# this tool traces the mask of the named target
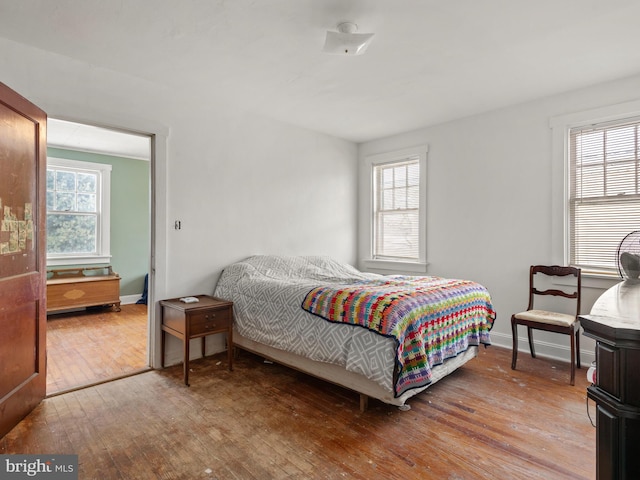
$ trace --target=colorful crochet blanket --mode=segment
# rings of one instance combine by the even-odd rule
[[[396,340],[397,373],[393,392],[396,397],[410,389],[428,385],[431,381],[431,368],[467,350],[470,345],[490,344],[489,334],[496,316],[488,291],[481,285],[471,281],[446,279],[435,277],[387,276],[377,280],[360,282],[349,285],[315,287],[306,296],[301,307],[311,313],[332,322],[357,325]]]

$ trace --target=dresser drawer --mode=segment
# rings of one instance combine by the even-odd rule
[[[212,310],[190,314],[189,319],[190,331],[190,335],[197,335],[222,330],[228,330],[231,324],[232,318],[230,309],[224,309],[220,310]]]

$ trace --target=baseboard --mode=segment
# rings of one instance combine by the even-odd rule
[[[121,305],[135,304],[142,296],[142,294],[136,294],[134,295],[128,295],[122,296],[120,297],[121,303]]]
[[[544,357],[569,363],[570,355],[570,348],[568,340],[566,346],[538,340],[534,339],[536,356]],[[492,332],[491,335],[492,344],[506,348],[512,349],[512,336],[497,332]],[[587,350],[581,349],[580,356],[582,366],[589,366],[595,359],[595,352],[592,350]],[[518,351],[529,354],[529,347],[527,337],[518,337]]]

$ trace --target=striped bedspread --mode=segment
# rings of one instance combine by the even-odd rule
[[[314,288],[306,296],[301,307],[311,313],[332,322],[357,325],[396,340],[396,353],[397,371],[394,393],[396,397],[410,389],[424,386],[431,382],[431,368],[465,351],[471,345],[490,344],[489,332],[495,319],[495,313],[489,293],[482,285],[471,281],[447,279],[436,277],[387,276],[378,280],[366,281],[348,285],[333,285]]]

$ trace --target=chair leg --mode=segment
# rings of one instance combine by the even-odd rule
[[[512,362],[511,367],[514,371],[516,368],[517,357],[518,349],[518,345],[517,324],[512,316],[511,322],[512,326]]]
[[[528,326],[527,327],[528,333],[528,337],[530,349],[531,354],[532,358],[536,358],[535,350],[533,341],[532,328]]]
[[[570,383],[572,386],[575,385],[575,378],[576,356],[576,337],[573,332],[572,332],[570,336],[571,338],[571,372]]]
[[[580,349],[580,326],[578,326],[576,332],[575,331],[576,343],[576,352],[577,368],[579,369],[581,368]]]

